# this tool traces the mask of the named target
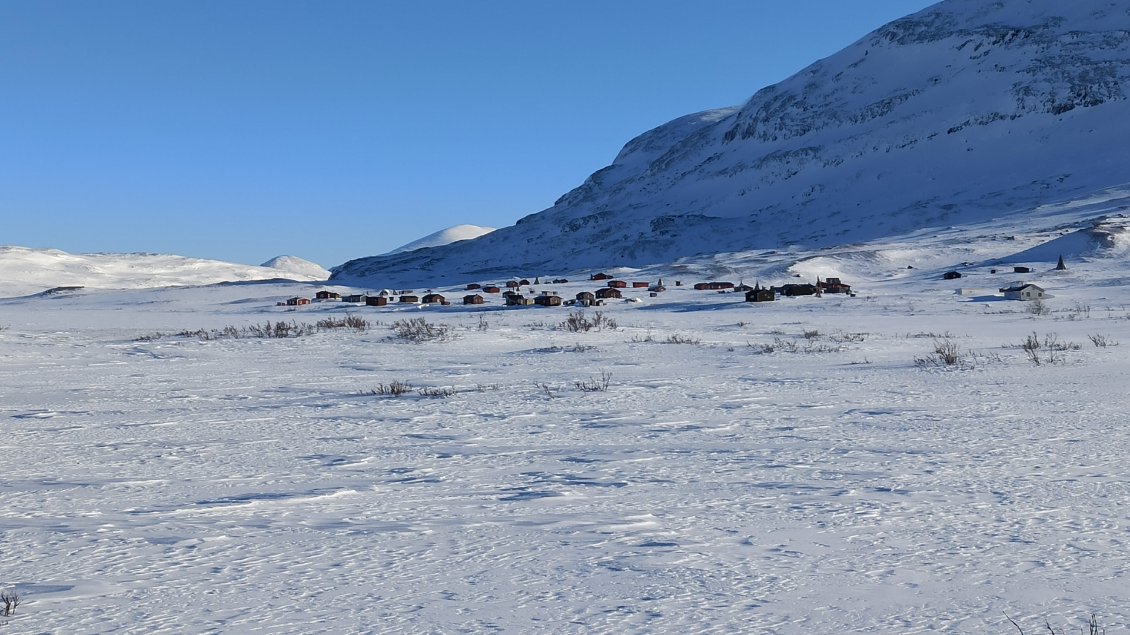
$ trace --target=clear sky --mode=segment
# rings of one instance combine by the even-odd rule
[[[611,160],[630,138],[683,114],[742,103],[753,93],[842,48],[889,21],[934,4],[928,0],[572,0],[561,2],[534,0],[0,0],[0,244],[76,252],[158,252],[257,264],[282,253],[300,256],[330,267],[360,256],[379,254],[448,226],[465,223],[501,227],[546,207]]]

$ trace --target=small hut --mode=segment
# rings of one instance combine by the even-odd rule
[[[597,273],[590,276],[590,280],[595,281],[601,281],[610,280],[614,277],[605,273]]]
[[[519,287],[520,286],[520,282],[515,280],[510,280],[505,283],[505,286],[509,289],[515,289]]]
[[[419,296],[406,294],[399,297],[399,302],[402,303],[413,303],[411,304],[419,303]]]
[[[627,288],[628,284],[627,282],[620,280],[609,280],[607,283],[608,287],[613,288],[621,289],[622,288]]]
[[[766,288],[762,289],[758,283],[750,290],[745,293],[745,302],[761,302],[774,301],[776,295],[772,289]]]
[[[643,289],[647,289],[650,285],[650,283],[645,281],[633,281],[631,284],[632,288]]]
[[[427,304],[439,304],[443,305],[448,303],[447,302],[444,296],[436,293],[431,293],[423,296],[422,303]]]
[[[595,303],[597,297],[591,292],[584,291],[576,294],[576,303],[581,306],[587,307]]]
[[[1014,266],[1013,271],[1015,273],[1031,273],[1031,268],[1026,266]]]
[[[366,306],[387,306],[390,297],[383,295],[379,295],[377,296],[368,296],[365,301]]]
[[[324,301],[339,300],[341,299],[341,295],[336,292],[327,290],[324,290],[316,292],[315,297],[318,300]]]
[[[493,285],[489,285],[482,288],[482,292],[490,294],[497,294],[501,292],[500,287]]]
[[[595,298],[598,299],[622,298],[622,294],[619,288],[609,287],[598,289],[595,293]]]
[[[471,294],[463,297],[463,305],[479,305],[484,304],[484,299],[482,295],[476,294]]]
[[[481,285],[477,283],[470,283],[466,285],[466,290],[476,290],[481,289]]]
[[[553,307],[562,305],[562,299],[560,296],[553,294],[543,294],[534,299],[535,304],[541,306]]]
[[[957,271],[950,271],[943,274],[943,280],[951,280],[958,279],[962,278],[962,274]]]

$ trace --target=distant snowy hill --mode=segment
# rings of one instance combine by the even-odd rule
[[[408,252],[423,248],[438,247],[445,246],[460,241],[474,239],[492,232],[496,229],[467,224],[461,224],[428,235],[424,237],[406,244],[385,254],[390,255]]]
[[[338,281],[396,280],[421,283],[598,267],[671,262],[685,256],[756,249],[829,247],[1024,214],[1044,204],[1075,198],[1125,183],[1130,159],[1130,107],[1124,87],[1130,80],[1130,11],[1108,0],[986,2],[982,0],[948,0],[882,27],[842,51],[756,93],[745,105],[682,117],[632,139],[613,161],[549,208],[475,240],[432,249],[353,260],[333,270]]]
[[[1,246],[0,251],[0,298],[36,293],[57,287],[124,288],[134,289],[186,285],[200,285],[231,281],[246,281],[282,278],[304,281],[324,280],[326,276],[171,255],[147,254],[72,254],[57,250]]]
[[[317,280],[325,280],[329,278],[330,272],[319,265],[310,261],[298,257],[287,255],[280,255],[260,265],[263,267],[281,270],[282,272],[292,274],[299,274],[305,278],[310,277]]]

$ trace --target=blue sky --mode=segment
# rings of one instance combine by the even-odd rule
[[[683,114],[742,103],[753,93],[850,44],[880,25],[933,4],[926,0],[786,0],[717,0],[705,3],[667,0],[493,0],[333,1],[254,0],[82,1],[4,0],[0,10],[0,244],[90,252],[158,252],[257,264],[279,254],[293,254],[330,267],[361,256],[378,254],[445,227],[463,223],[501,227],[542,209],[604,165],[634,136]]]

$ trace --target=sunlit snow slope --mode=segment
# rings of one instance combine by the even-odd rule
[[[1130,151],[1130,111],[1123,85],[1130,77],[1130,11],[1108,0],[997,2],[949,0],[880,28],[849,47],[756,94],[742,106],[685,116],[630,140],[610,166],[598,171],[550,208],[478,239],[429,250],[349,261],[334,271],[338,281],[361,281],[392,277],[405,281],[468,278],[530,270],[662,263],[689,255],[791,246],[826,247],[984,221],[1124,183]]]
[[[182,285],[200,285],[231,281],[267,280],[281,278],[305,281],[325,279],[325,276],[267,267],[260,267],[171,255],[148,254],[72,254],[61,251],[5,246],[0,248],[0,298],[36,293],[59,287],[124,288],[147,288]]]

